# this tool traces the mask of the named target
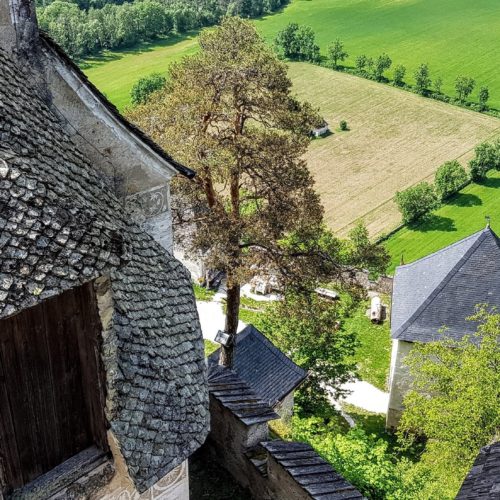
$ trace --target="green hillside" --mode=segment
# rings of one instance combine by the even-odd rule
[[[294,0],[284,10],[256,21],[256,25],[266,39],[272,41],[278,31],[291,22],[310,25],[316,32],[319,45],[324,53],[329,43],[338,36],[342,39],[350,56],[346,63],[353,66],[356,56],[363,53],[374,57],[386,51],[396,64],[405,64],[411,84],[413,71],[422,61],[429,64],[432,77],[440,76],[444,82],[443,90],[452,95],[454,78],[461,73],[476,78],[477,86],[489,85],[492,106],[500,108],[500,76],[497,67],[500,56],[500,2],[496,0],[390,0]],[[193,34],[187,37],[177,37],[151,45],[144,45],[138,49],[108,53],[101,58],[91,60],[86,72],[90,78],[118,107],[123,108],[128,102],[128,94],[133,83],[141,76],[156,71],[164,72],[171,61],[194,51],[196,46]]]
[[[445,205],[438,209],[428,220],[413,228],[403,228],[387,240],[384,244],[392,257],[389,275],[399,264],[403,253],[405,263],[409,263],[468,236],[485,227],[486,223],[485,218],[488,214],[491,218],[491,227],[500,234],[500,199],[499,195],[500,181],[500,172],[493,171],[488,175],[488,179],[482,184],[471,184],[465,188]]]

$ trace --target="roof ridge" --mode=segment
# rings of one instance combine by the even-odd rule
[[[494,236],[498,238],[497,236],[490,227],[486,227],[467,236],[447,246],[429,254],[414,261],[410,263],[397,266],[396,269],[407,268],[412,266],[418,263],[426,260],[436,255],[443,253],[456,246],[463,243],[468,240],[474,237],[479,237],[482,233],[489,232],[493,233]]]
[[[415,322],[416,320],[423,312],[430,305],[463,265],[477,249],[485,238],[487,233],[491,232],[496,237],[495,233],[491,230],[488,231],[488,228],[482,230],[477,239],[440,282],[431,293],[410,317],[392,336],[392,338],[397,339],[407,330],[409,326]]]

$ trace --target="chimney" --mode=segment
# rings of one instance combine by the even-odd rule
[[[15,52],[19,55],[30,57],[35,54],[39,35],[35,9],[35,0],[0,0],[0,46],[5,50],[9,52]]]

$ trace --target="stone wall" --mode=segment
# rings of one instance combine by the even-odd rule
[[[210,395],[211,430],[205,446],[210,456],[232,475],[237,482],[249,490],[254,498],[261,500],[303,500],[311,498],[305,490],[293,479],[289,473],[264,450],[259,450],[259,443],[269,440],[268,422],[246,426],[230,411],[222,406],[214,397]],[[260,462],[264,464],[260,470],[256,463]]]
[[[275,412],[279,415],[282,420],[289,423],[293,415],[294,405],[294,391],[292,391],[281,401],[277,403],[277,405],[273,408]]]
[[[397,340],[393,340],[391,359],[390,379],[389,383],[390,387],[389,405],[387,415],[386,425],[388,429],[393,429],[397,428],[403,409],[403,399],[410,387],[410,377],[407,366],[404,364],[404,360],[413,347],[413,343]]]
[[[371,280],[369,276],[369,272],[365,270],[360,270],[355,272],[355,279],[358,284],[368,291],[373,291],[384,294],[388,295],[392,295],[393,277],[387,276],[380,276],[375,280]]]

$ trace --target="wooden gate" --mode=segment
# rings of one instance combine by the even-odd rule
[[[7,489],[17,488],[33,480],[94,443],[107,450],[102,373],[98,356],[101,327],[92,283],[69,291],[0,322],[0,456]]]

